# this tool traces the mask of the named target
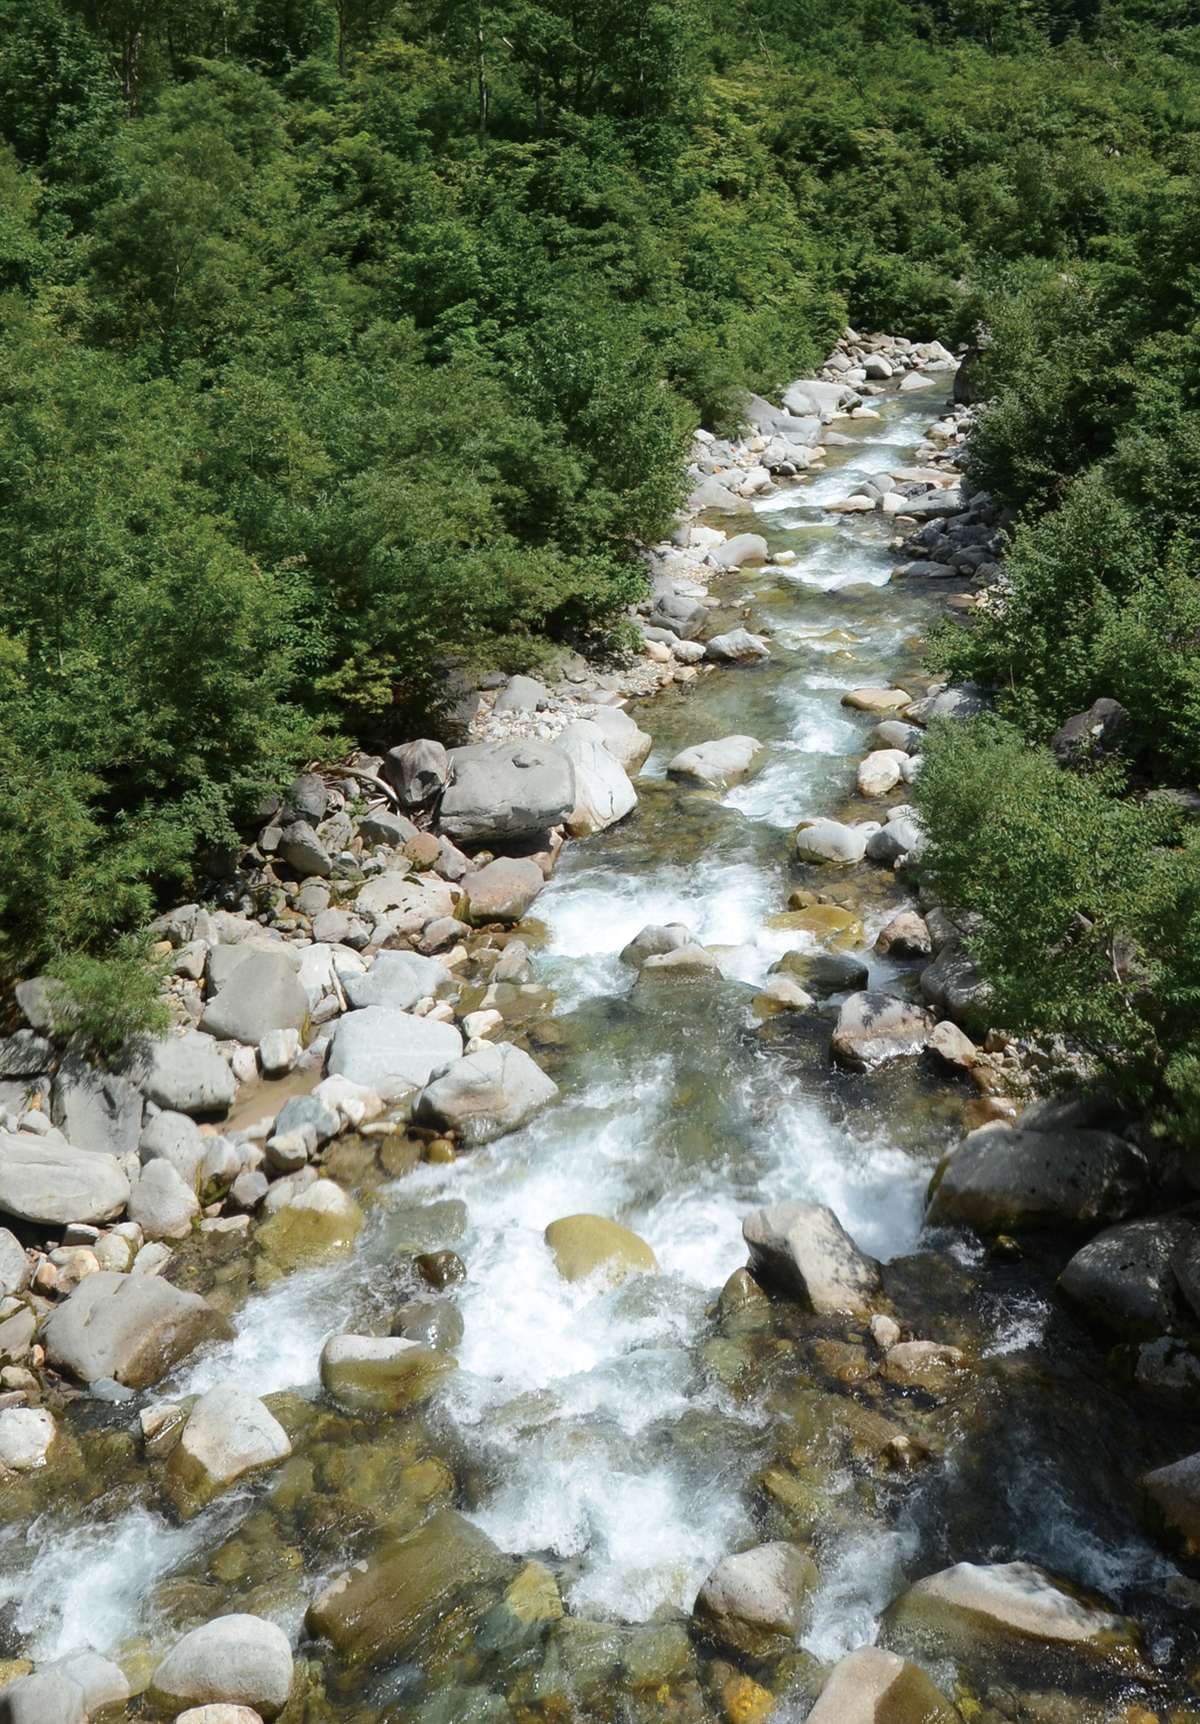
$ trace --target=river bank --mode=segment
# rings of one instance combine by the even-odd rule
[[[141,1249],[213,1314],[166,1321],[152,1377],[136,1353],[71,1401],[67,1374],[32,1393],[58,1421],[44,1464],[8,1481],[11,1650],[46,1661],[91,1644],[142,1686],[177,1636],[234,1610],[284,1626],[290,1674],[285,1720],[804,1716],[830,1665],[878,1636],[917,1657],[968,1716],[1077,1719],[1185,1715],[1194,1654],[1189,1584],[1143,1530],[1137,1474],[1184,1451],[1181,1433],[1147,1430],[1102,1373],[1096,1344],[1050,1296],[1060,1247],[990,1252],[962,1231],[922,1233],[925,1187],[941,1155],[994,1103],[976,1083],[948,1084],[920,988],[932,953],[878,938],[916,908],[900,874],[870,853],[899,822],[906,747],[887,791],[851,791],[874,722],[926,695],[919,640],[953,576],[892,581],[892,475],[921,466],[929,392],[886,390],[825,449],[821,477],[754,493],[746,521],[764,554],[712,569],[689,543],[660,549],[647,624],[673,684],[624,724],[585,682],[589,707],[637,774],[637,802],[548,873],[549,853],[469,868],[483,817],[508,823],[493,846],[522,848],[511,809],[599,826],[627,793],[587,733],[588,806],[536,755],[516,770],[551,801],[498,793],[494,767],[434,834],[385,800],[373,819],[414,872],[345,851],[317,785],[302,786],[271,844],[311,863],[307,825],[331,868],[270,891],[269,928],[313,938],[295,971],[310,1025],[396,1010],[435,1072],[456,1036],[486,1067],[474,1083],[431,1098],[421,1130],[387,1117],[419,1078],[352,1039],[322,1083],[282,1023],[156,1076],[160,1124],[138,1120],[138,1166],[190,1167],[201,1188],[157,1240],[171,1178],[142,1195]],[[230,910],[181,913],[168,923],[181,1016],[204,1014],[253,957],[228,961],[263,928]],[[758,1280],[746,1275],[745,1216],[784,1201],[829,1207],[851,1236],[817,1298],[811,1231],[758,1251]],[[222,1084],[212,1057],[245,1084],[270,1133],[188,1130],[177,1082]],[[188,1402],[229,1385],[268,1413],[224,1477]],[[36,1286],[12,1295],[46,1327],[96,1280],[86,1257],[26,1261]],[[897,999],[910,1017],[868,1031],[830,1068],[830,1030],[863,993]],[[729,736],[755,743],[746,778],[716,786],[680,757]],[[243,1052],[273,1035],[299,1098],[279,1120]],[[65,1234],[58,1253],[133,1252],[138,1236],[95,1217]],[[1001,1564],[1032,1560],[1107,1602],[1103,1618]],[[443,764],[430,747],[391,764],[395,797],[420,792]],[[683,648],[748,625],[743,662],[718,671]],[[966,1561],[980,1565],[937,1610],[905,1583]],[[223,1011],[299,999],[277,963]],[[900,1678],[860,1660],[839,1718],[874,1717],[862,1695]],[[581,1214],[629,1230],[552,1236],[545,1229]],[[364,877],[351,906],[334,899],[344,853]],[[813,858],[812,820],[825,843],[861,851],[832,866]],[[499,1074],[486,1044],[497,1033],[523,1057]],[[766,1549],[752,1572],[721,1569],[731,1552]],[[366,1575],[324,1599],[324,1585],[358,1560]],[[379,1343],[338,1355],[328,1337],[349,1331]],[[46,1350],[59,1368],[84,1357],[71,1337]],[[528,688],[521,736],[547,722]],[[366,966],[385,918],[384,965]],[[912,852],[893,832],[888,863]]]

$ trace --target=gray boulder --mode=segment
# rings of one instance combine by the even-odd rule
[[[513,923],[521,920],[545,885],[545,877],[538,863],[529,858],[501,857],[466,875],[462,883],[465,896],[465,913],[472,923],[481,924],[491,922]]]
[[[938,720],[965,720],[989,711],[991,703],[987,693],[972,682],[950,687],[914,703],[908,709],[907,716],[918,723],[927,725]]]
[[[952,939],[945,944],[932,963],[921,972],[920,985],[922,994],[929,1003],[960,1023],[982,1027],[992,998],[992,989],[957,940]]]
[[[1031,1131],[990,1124],[971,1132],[959,1147],[942,1160],[931,1185],[927,1221],[936,1225],[964,1225],[984,1234],[1029,1230],[1086,1231],[1126,1218],[1146,1196],[1149,1172],[1144,1158],[1134,1146],[1114,1133],[1092,1130]]]
[[[233,1383],[223,1383],[206,1392],[194,1403],[166,1467],[166,1483],[176,1507],[185,1518],[192,1516],[244,1475],[277,1465],[291,1454],[291,1444],[284,1430],[260,1399]]]
[[[187,1182],[169,1160],[158,1158],[146,1162],[133,1184],[128,1201],[128,1218],[139,1224],[147,1240],[181,1239],[188,1235],[200,1208],[194,1185]]]
[[[577,799],[567,822],[568,828],[573,837],[586,837],[609,827],[630,813],[637,803],[637,794],[623,766],[608,746],[606,734],[589,720],[579,720],[567,726],[559,735],[557,744],[573,763]]]
[[[739,568],[747,564],[765,562],[769,554],[769,548],[766,539],[755,533],[742,533],[733,536],[717,547],[712,554],[714,562],[721,568],[730,569]]]
[[[408,1012],[423,998],[440,998],[453,990],[454,979],[444,965],[435,959],[410,952],[384,950],[379,953],[371,969],[362,975],[347,976],[344,981],[346,996],[352,1008],[382,1006]]]
[[[936,1023],[931,1013],[905,1000],[879,992],[861,991],[850,995],[841,1006],[832,1041],[833,1057],[838,1064],[851,1070],[868,1072],[897,1059],[917,1057],[926,1046]]]
[[[903,858],[912,861],[917,861],[925,849],[926,839],[923,830],[912,816],[900,815],[891,818],[866,840],[865,852],[869,860],[890,868]]]
[[[1145,1474],[1142,1483],[1160,1521],[1171,1536],[1189,1553],[1194,1553],[1200,1546],[1200,1452]]]
[[[358,832],[364,843],[370,846],[385,845],[396,849],[418,835],[418,829],[413,822],[401,814],[384,809],[377,809],[364,814],[358,822]]]
[[[328,1074],[343,1076],[381,1096],[386,1101],[394,1101],[427,1084],[435,1074],[463,1055],[461,1032],[452,1025],[426,1018],[418,1018],[390,1007],[374,1006],[347,1014],[338,1023],[331,1042],[327,1065]]]
[[[649,925],[641,930],[622,950],[619,955],[620,961],[639,970],[648,958],[665,954],[680,949],[692,943],[694,939],[692,931],[682,924]]]
[[[200,1022],[201,1030],[219,1038],[250,1044],[260,1043],[271,1031],[287,1029],[302,1030],[308,1018],[309,1001],[289,955],[261,950],[251,952],[206,1006]]]
[[[162,1108],[193,1115],[223,1113],[235,1099],[237,1086],[230,1067],[217,1050],[214,1039],[209,1034],[190,1032],[180,1036],[169,1037],[150,1044],[145,1087],[148,1097]]]
[[[49,1363],[88,1383],[108,1377],[132,1389],[148,1388],[202,1343],[231,1334],[228,1321],[201,1297],[178,1289],[158,1275],[130,1275],[101,1270],[84,1279],[66,1301],[52,1311],[45,1325],[44,1338]]]
[[[804,824],[797,829],[794,839],[795,853],[798,861],[815,864],[831,863],[851,866],[861,861],[867,851],[867,835],[862,829],[831,819],[821,818]]]
[[[1178,1329],[1183,1312],[1173,1274],[1173,1263],[1178,1253],[1200,1238],[1200,1230],[1194,1222],[1177,1216],[1130,1221],[1102,1231],[1071,1258],[1058,1281],[1063,1293],[1095,1324],[1125,1339],[1151,1339]]]
[[[137,1148],[143,1109],[143,1096],[136,1083],[121,1074],[98,1071],[74,1055],[68,1055],[63,1061],[55,1078],[52,1093],[52,1118],[68,1140],[78,1148],[116,1155],[131,1153]]]
[[[32,1269],[24,1248],[12,1232],[5,1228],[0,1228],[0,1299],[25,1291],[30,1281]]]
[[[7,1037],[0,1038],[0,1079],[12,1079],[36,1076],[49,1070],[53,1063],[55,1051],[52,1042],[30,1029],[22,1029]]]
[[[759,769],[766,757],[766,748],[755,738],[744,735],[732,735],[683,750],[670,761],[667,768],[668,776],[710,789],[724,790],[751,776]]]
[[[770,657],[770,649],[765,639],[743,628],[739,628],[714,637],[707,642],[704,655],[709,661],[728,664],[756,662]]]
[[[668,629],[683,640],[695,639],[708,620],[708,609],[693,597],[671,591],[664,591],[656,597],[649,619],[652,626]]]
[[[1050,737],[1049,746],[1061,764],[1070,765],[1101,758],[1119,746],[1128,731],[1130,720],[1129,712],[1115,699],[1100,698],[1087,711],[1070,716]]]
[[[703,1635],[750,1657],[762,1658],[790,1650],[806,1619],[809,1599],[817,1584],[817,1573],[810,1555],[794,1544],[778,1541],[725,1557],[703,1583],[694,1605],[694,1618]]]
[[[417,739],[391,749],[385,757],[381,774],[395,790],[403,807],[416,808],[430,801],[440,793],[449,776],[449,755],[441,743],[430,739]]]
[[[299,875],[325,877],[332,873],[332,858],[317,833],[307,821],[297,820],[283,830],[277,846],[277,856]]]
[[[330,805],[330,792],[323,780],[316,773],[306,773],[299,776],[291,786],[280,814],[281,823],[286,824],[293,821],[308,821],[315,825],[324,819]]]
[[[817,950],[797,949],[786,953],[771,967],[771,974],[783,973],[796,977],[813,993],[822,997],[864,988],[869,980],[869,968],[865,962],[852,954]]]
[[[0,1724],[88,1724],[89,1713],[84,1689],[69,1673],[51,1666],[20,1677],[0,1692]]]
[[[265,1721],[274,1719],[287,1704],[293,1682],[293,1658],[288,1638],[278,1626],[256,1615],[232,1614],[212,1620],[183,1637],[157,1668],[151,1681],[151,1699],[175,1714],[186,1705],[231,1704],[253,1707]]]
[[[550,703],[550,691],[539,681],[526,675],[513,675],[496,699],[494,710],[500,712],[515,712],[532,713],[546,708]]]
[[[139,1139],[138,1152],[144,1165],[160,1159],[170,1164],[188,1187],[196,1191],[210,1140],[201,1133],[194,1120],[183,1114],[163,1109],[146,1122]]]
[[[574,773],[570,760],[558,749],[547,743],[523,742],[482,744],[455,750],[452,756],[453,779],[443,795],[439,818],[441,830],[457,843],[482,843],[504,838],[533,838],[565,820],[576,804]]]
[[[463,1142],[472,1145],[482,1144],[520,1127],[558,1095],[557,1085],[547,1076],[527,1053],[508,1043],[485,1046],[455,1062],[420,1093],[413,1110],[416,1122],[456,1131]]]
[[[652,737],[640,729],[629,713],[617,707],[595,705],[583,709],[586,721],[601,732],[605,745],[629,774],[636,772],[645,761],[652,747]]]
[[[42,1134],[0,1132],[0,1212],[23,1220],[48,1225],[61,1225],[72,1221],[94,1224],[112,1220],[122,1212],[129,1198],[130,1184],[119,1162],[111,1155],[78,1149],[54,1128]]]
[[[743,1222],[743,1236],[750,1249],[751,1268],[758,1278],[776,1286],[814,1312],[860,1316],[870,1314],[881,1290],[878,1264],[858,1250],[830,1207],[810,1202],[796,1201],[776,1204],[749,1214]]]

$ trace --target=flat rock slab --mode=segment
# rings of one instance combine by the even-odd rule
[[[443,997],[454,989],[454,979],[444,965],[435,959],[414,953],[386,950],[379,953],[370,970],[364,974],[346,977],[343,985],[351,1007],[358,1009],[374,1006],[383,1006],[408,1012],[422,999]]]
[[[757,1278],[776,1286],[816,1313],[869,1314],[879,1297],[881,1286],[878,1263],[861,1253],[829,1207],[810,1202],[798,1201],[776,1204],[749,1214],[743,1222],[743,1236],[750,1249],[751,1267]]]
[[[576,804],[574,774],[570,760],[556,746],[529,741],[483,744],[451,751],[452,778],[441,799],[438,828],[457,843],[483,843],[498,839],[535,836],[564,821]]]
[[[156,1275],[132,1275],[103,1271],[88,1276],[46,1320],[44,1339],[49,1363],[88,1383],[108,1377],[136,1390],[152,1385],[203,1342],[232,1334],[227,1320],[200,1296],[180,1290]]]
[[[69,1143],[60,1132],[53,1130],[42,1134],[0,1131],[0,1212],[24,1220],[47,1225],[61,1225],[73,1221],[95,1224],[112,1220],[124,1210],[130,1196],[130,1183],[115,1156],[81,1149]]]
[[[1092,1130],[1032,1131],[992,1124],[977,1129],[944,1159],[934,1176],[926,1220],[932,1224],[968,1226],[983,1234],[1028,1230],[1082,1231],[1124,1219],[1146,1195],[1149,1174],[1143,1155],[1130,1143],[1112,1133]]]
[[[206,1033],[190,1032],[181,1036],[165,1038],[149,1045],[145,1092],[159,1107],[191,1115],[224,1113],[236,1098],[237,1084],[229,1065],[217,1050],[215,1040]]]
[[[453,1025],[414,1016],[390,1007],[373,1006],[347,1014],[339,1021],[330,1046],[327,1068],[329,1075],[340,1075],[378,1094],[385,1101],[393,1101],[424,1085],[464,1053],[461,1033]]]

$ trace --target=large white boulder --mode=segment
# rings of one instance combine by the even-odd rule
[[[462,1036],[455,1026],[380,1005],[348,1013],[339,1021],[330,1045],[327,1066],[329,1075],[339,1075],[375,1092],[386,1101],[393,1101],[428,1083],[433,1075],[463,1055]]]
[[[40,1134],[0,1131],[0,1212],[28,1221],[57,1226],[73,1221],[95,1224],[113,1219],[123,1211],[130,1195],[129,1181],[115,1156],[79,1149],[71,1144],[55,1129]]]
[[[421,1092],[414,1105],[413,1115],[416,1122],[456,1131],[466,1144],[482,1144],[520,1127],[557,1096],[558,1087],[526,1052],[510,1044],[503,1043],[485,1046],[455,1062]]]
[[[576,801],[566,822],[573,837],[585,837],[611,826],[631,812],[637,802],[637,795],[624,767],[609,748],[603,731],[591,721],[579,720],[567,726],[557,738],[558,747],[567,755],[574,767]]]

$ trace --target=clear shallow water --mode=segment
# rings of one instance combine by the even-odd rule
[[[760,1406],[738,1400],[704,1364],[714,1296],[745,1257],[740,1221],[750,1208],[794,1196],[830,1204],[862,1249],[889,1263],[917,1246],[928,1175],[954,1126],[903,1086],[842,1084],[792,1042],[759,1034],[748,1002],[773,960],[805,937],[766,925],[788,900],[788,834],[799,818],[844,808],[871,723],[838,705],[844,689],[903,674],[933,602],[917,589],[887,588],[886,526],[876,517],[830,515],[825,505],[856,490],[856,477],[906,463],[932,413],[891,403],[817,479],[760,505],[755,525],[799,561],[729,575],[720,596],[772,634],[770,662],[709,677],[661,697],[638,714],[655,738],[636,813],[618,829],[570,849],[536,909],[547,938],[536,962],[573,1042],[556,1070],[562,1098],[530,1127],[447,1167],[423,1165],[388,1194],[406,1218],[449,1198],[464,1207],[461,1226],[430,1242],[454,1247],[470,1272],[454,1295],[465,1325],[458,1372],[443,1391],[439,1414],[473,1475],[470,1514],[502,1549],[549,1561],[574,1614],[633,1623],[689,1610],[700,1583],[722,1555],[756,1537],[748,1490],[766,1429]],[[150,1631],[155,1587],[221,1541],[254,1507],[253,1485],[181,1527],[124,1494],[98,1504],[82,1525],[70,1509],[6,1536],[0,1590],[39,1657],[87,1644],[112,1652]],[[359,1322],[395,1251],[396,1215],[375,1213],[351,1262],[288,1278],[241,1309],[235,1339],[190,1363],[162,1393],[186,1395],[232,1379],[259,1393],[314,1390],[325,1336]],[[858,1525],[853,1514],[824,1552],[821,1587],[803,1645],[825,1661],[873,1638],[880,1613],[910,1574],[963,1555],[954,1514],[928,1492],[889,1524]],[[1108,1590],[1156,1582],[1172,1570],[1125,1521],[1099,1532],[1079,1488],[1061,1489],[1050,1468],[1020,1466],[1006,1485],[1005,1520],[1040,1532],[991,1555],[1032,1555]],[[635,1229],[654,1249],[662,1272],[611,1290],[561,1280],[542,1236],[548,1222],[581,1211],[609,1216]],[[617,954],[644,925],[684,921],[703,942],[723,947],[724,985],[647,994]],[[763,772],[720,798],[666,783],[665,764],[682,747],[735,732],[751,732],[768,746]],[[996,1301],[985,1315],[986,1357],[1006,1369],[1046,1342],[1049,1305],[1026,1287]],[[831,1500],[853,1497],[851,1477],[831,1470],[823,1485]],[[896,894],[866,915],[868,939],[900,900]],[[877,601],[838,597],[853,582],[881,588]],[[302,1596],[278,1611],[287,1627],[298,1630]],[[974,1268],[981,1253],[954,1248]],[[70,1584],[60,1579],[69,1540]]]

